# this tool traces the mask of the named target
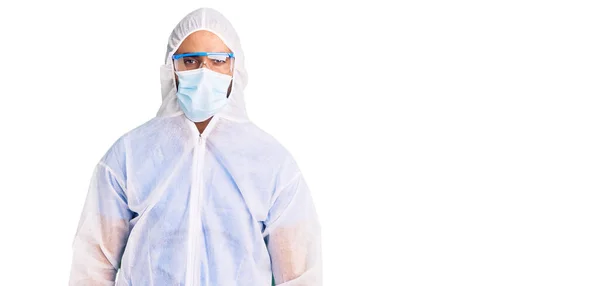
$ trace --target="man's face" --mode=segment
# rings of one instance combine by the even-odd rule
[[[185,38],[179,47],[175,54],[180,54],[198,52],[210,52],[231,53],[231,51],[219,37],[213,33],[205,30],[203,30],[194,32]],[[233,70],[229,70],[221,73],[233,76]],[[201,61],[210,61],[205,57],[201,57]],[[228,92],[228,97],[231,91],[231,83]],[[178,86],[178,78],[175,74],[176,82]]]

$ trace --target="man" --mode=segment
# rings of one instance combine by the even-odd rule
[[[112,146],[96,167],[74,242],[74,253],[70,285],[114,285],[118,270],[117,285],[270,285],[272,281],[278,285],[321,285],[320,227],[308,188],[293,158],[278,142],[249,121],[245,111],[243,93],[247,78],[239,38],[231,25],[221,14],[211,9],[199,9],[187,15],[173,31],[168,43],[166,61],[161,74],[163,102],[157,117],[124,135]]]

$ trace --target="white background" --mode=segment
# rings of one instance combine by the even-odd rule
[[[364,1],[353,3],[327,1],[268,2],[248,1],[3,1],[0,8],[1,56],[0,230],[1,285],[67,285],[70,266],[71,246],[94,165],[120,135],[152,118],[160,105],[159,72],[170,31],[185,14],[205,5],[222,11],[238,30],[247,56],[249,80],[246,96],[251,119],[282,142],[296,157],[311,187],[323,227],[324,285],[600,285],[600,135],[600,11],[596,1],[519,1]]]

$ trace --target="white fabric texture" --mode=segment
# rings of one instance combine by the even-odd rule
[[[271,285],[273,278],[276,285],[321,285],[321,259],[320,226],[309,190],[294,159],[276,140],[260,129],[248,119],[244,105],[243,92],[247,79],[239,38],[229,22],[213,9],[199,9],[187,15],[175,28],[169,40],[165,64],[161,69],[163,103],[156,117],[119,138],[98,163],[93,175],[73,245],[74,250],[70,281],[70,285]],[[180,110],[175,95],[176,89],[170,57],[188,34],[203,29],[217,34],[234,53],[236,58],[232,89],[227,106],[215,116],[202,134]]]

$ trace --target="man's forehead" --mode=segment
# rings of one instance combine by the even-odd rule
[[[176,53],[201,52],[232,52],[226,45],[220,37],[213,33],[205,30],[197,31],[189,35],[184,39]]]

